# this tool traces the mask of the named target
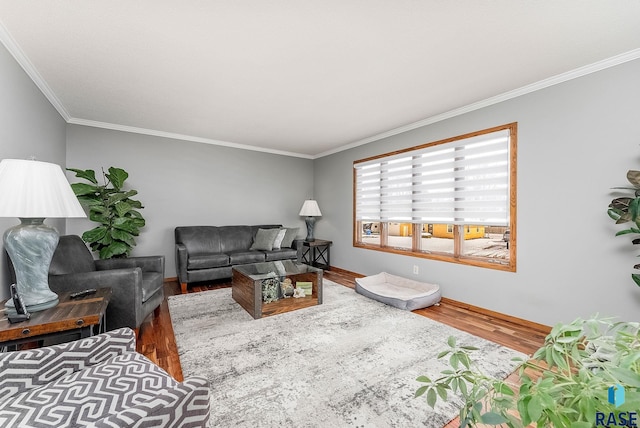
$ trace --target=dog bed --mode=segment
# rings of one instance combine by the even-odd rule
[[[372,299],[401,309],[410,311],[430,306],[439,302],[441,298],[440,288],[438,285],[420,282],[408,279],[382,272],[378,274],[366,277],[356,279],[356,291],[362,295]]]

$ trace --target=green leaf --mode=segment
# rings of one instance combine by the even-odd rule
[[[620,367],[612,367],[609,369],[614,376],[615,376],[621,384],[637,388],[640,388],[640,374],[637,373],[629,369]]]
[[[571,423],[570,428],[593,428],[594,425],[592,423],[584,421],[575,421]]]
[[[426,383],[430,383],[432,382],[431,379],[426,376],[422,375],[415,379],[420,382]]]
[[[422,396],[426,391],[428,388],[429,387],[425,385],[417,389],[414,395],[414,399],[415,398]]]
[[[636,285],[640,286],[640,274],[633,274],[631,275],[633,280],[636,284]]]
[[[85,242],[90,243],[98,241],[104,237],[107,233],[107,229],[103,226],[99,226],[95,228],[90,230],[83,233],[82,238]]]
[[[89,170],[83,170],[71,168],[67,168],[68,171],[71,171],[76,173],[76,177],[84,179],[91,182],[95,184],[98,184],[97,180],[95,176],[95,171],[93,170],[87,169]]]
[[[437,399],[436,391],[432,388],[428,390],[427,395],[427,402],[430,407],[434,408],[436,403]]]
[[[532,396],[527,406],[527,410],[530,417],[532,421],[538,421],[542,415],[543,410],[540,398],[537,396]]]
[[[438,354],[437,358],[439,359],[449,354],[452,351],[447,350],[445,351],[443,351]]]
[[[449,336],[447,341],[448,345],[452,348],[455,348],[456,344],[456,338],[453,336]]]
[[[488,412],[481,415],[481,422],[485,424],[494,425],[498,425],[509,422],[507,421],[509,420],[500,414],[493,412]]]
[[[106,176],[112,184],[115,189],[119,191],[123,186],[124,183],[129,176],[127,172],[120,168],[110,167],[109,172]]]
[[[126,215],[132,208],[132,206],[128,203],[124,201],[117,202],[114,206],[118,216],[122,217]]]
[[[73,191],[76,196],[94,195],[98,190],[96,186],[84,183],[72,183],[71,187]]]

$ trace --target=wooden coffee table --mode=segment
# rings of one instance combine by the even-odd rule
[[[81,338],[87,337],[105,331],[105,314],[112,291],[110,287],[96,289],[96,293],[82,297],[70,299],[71,292],[59,293],[59,305],[45,310],[31,313],[29,320],[13,324],[9,323],[4,306],[5,300],[0,303],[0,350],[10,348],[23,343],[32,342],[75,333]]]
[[[251,315],[256,319],[317,305],[322,304],[322,270],[305,264],[296,263],[290,260],[277,261],[233,266],[232,293],[233,299],[237,302]],[[290,297],[267,303],[263,302],[262,289],[263,280],[277,278],[281,281],[289,277],[294,287],[297,282],[312,282],[312,295],[298,298]]]

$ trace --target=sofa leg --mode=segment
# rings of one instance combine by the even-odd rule
[[[186,283],[181,283],[181,292],[182,294],[186,294],[187,292],[187,283],[185,282]]]

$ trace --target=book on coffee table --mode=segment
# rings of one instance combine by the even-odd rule
[[[312,294],[312,282],[307,282],[299,281],[297,282],[296,283],[296,287],[304,290],[306,296],[311,296]]]

